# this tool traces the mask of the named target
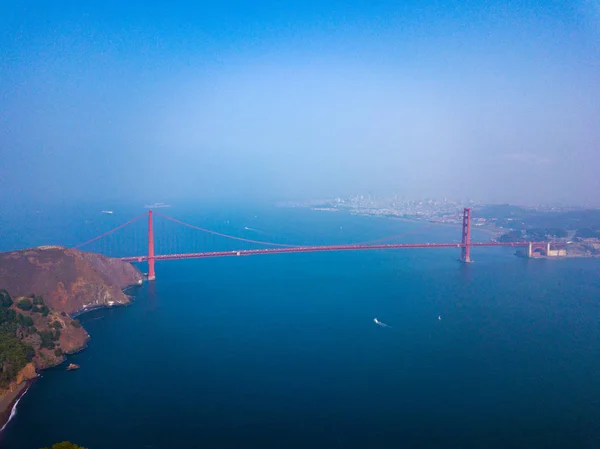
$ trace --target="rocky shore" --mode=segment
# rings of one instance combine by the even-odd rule
[[[37,372],[33,363],[29,363],[19,372],[16,379],[9,384],[8,388],[0,391],[0,429],[3,429],[10,417],[14,404],[27,389],[30,384],[37,376]]]

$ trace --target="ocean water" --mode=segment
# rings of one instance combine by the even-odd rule
[[[17,414],[0,437],[0,446],[9,449],[37,448],[67,439],[89,448],[365,448],[369,447],[528,448],[600,448],[600,260],[527,260],[516,258],[510,248],[473,249],[474,264],[457,263],[458,249],[436,249],[279,255],[157,262],[157,280],[138,288],[133,306],[89,312],[79,318],[92,337],[87,350],[68,358],[82,369],[67,373],[64,365],[44,372],[20,401]],[[221,208],[199,211],[191,206],[167,211],[176,218],[248,237],[299,243],[360,242],[406,232],[401,241],[453,241],[461,238],[458,228],[293,209]],[[95,211],[81,210],[69,229],[47,225],[44,236],[56,241],[90,237],[87,227],[94,216],[98,227],[108,226]],[[38,244],[39,234],[32,224],[30,244]],[[205,248],[217,248],[220,243],[203,241]],[[15,240],[4,239],[5,250]],[[390,327],[377,326],[374,317]]]

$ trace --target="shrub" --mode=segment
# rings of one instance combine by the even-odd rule
[[[33,321],[31,317],[25,316],[20,313],[18,315],[18,321],[21,325],[26,327],[33,326]]]
[[[15,310],[11,309],[0,308],[0,324],[7,322],[12,322],[16,321],[17,317]]]
[[[22,299],[17,302],[17,307],[23,310],[27,311],[32,309],[32,303],[30,299],[26,298]]]
[[[55,356],[60,357],[64,354],[63,353],[61,349],[60,348],[56,348],[54,352]]]
[[[51,448],[50,449],[86,449],[75,444],[71,443],[67,441],[63,441],[63,442],[53,444]],[[46,448],[40,448],[43,449],[48,449],[50,448],[44,447]]]
[[[42,314],[43,316],[47,316],[49,312],[49,310],[47,306],[45,305],[35,305],[34,307],[33,305],[32,311],[38,313]]]
[[[48,331],[43,331],[39,332],[40,337],[42,341],[40,347],[43,348],[50,349],[54,349],[55,345],[53,341],[54,340],[54,336],[52,331],[46,330]]]
[[[33,304],[36,305],[44,305],[44,302],[43,297],[39,296],[33,296]]]
[[[81,326],[80,322],[77,320],[73,320],[72,322],[71,320],[71,325],[76,328],[80,328]]]
[[[62,324],[59,321],[54,321],[49,325],[53,328],[58,330],[63,328]]]
[[[13,380],[17,374],[27,363],[31,361],[35,353],[34,349],[29,345],[22,342],[13,336],[6,334],[2,334],[0,340],[0,387],[5,387],[9,382]]]
[[[4,307],[6,308],[10,307],[13,303],[12,299],[6,290],[2,289],[1,291],[0,289],[0,307]]]

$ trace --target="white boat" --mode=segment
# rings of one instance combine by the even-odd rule
[[[102,212],[103,214],[107,214],[111,215],[115,213],[114,212],[110,210],[103,210]]]
[[[161,202],[157,202],[155,203],[150,205],[146,205],[143,207],[148,208],[154,208],[152,209],[159,208],[165,208],[172,207],[169,205]]]
[[[380,321],[376,318],[373,319],[374,323],[382,327],[389,328],[387,327],[392,327],[387,324]]]

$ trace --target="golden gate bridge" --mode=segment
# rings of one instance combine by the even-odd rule
[[[147,245],[142,249],[133,250],[135,255],[120,255],[116,258],[129,262],[147,262],[148,266],[147,280],[156,279],[155,262],[165,260],[247,256],[255,255],[344,251],[382,250],[422,248],[457,248],[461,250],[460,261],[467,263],[471,261],[471,247],[528,247],[528,256],[539,255],[547,255],[549,248],[549,242],[494,242],[471,242],[471,208],[464,208],[462,216],[461,241],[454,243],[377,243],[384,240],[388,240],[409,234],[410,232],[366,243],[317,245],[298,245],[279,243],[239,237],[190,224],[158,212],[148,211],[108,231],[74,247],[78,249],[90,247],[104,241],[119,230],[129,227],[147,217],[147,228],[140,231],[145,234],[142,240],[146,239]],[[218,251],[190,251],[190,242],[198,242],[197,233],[262,247],[261,248],[224,250]],[[171,232],[163,232],[160,237],[162,252],[155,251],[155,216],[161,217],[163,221],[183,227],[197,234],[189,238],[183,239],[184,249],[177,251],[177,240]],[[128,243],[140,241],[139,229],[136,236],[116,242],[116,247],[120,249]],[[96,252],[108,255],[109,247],[101,247]]]

